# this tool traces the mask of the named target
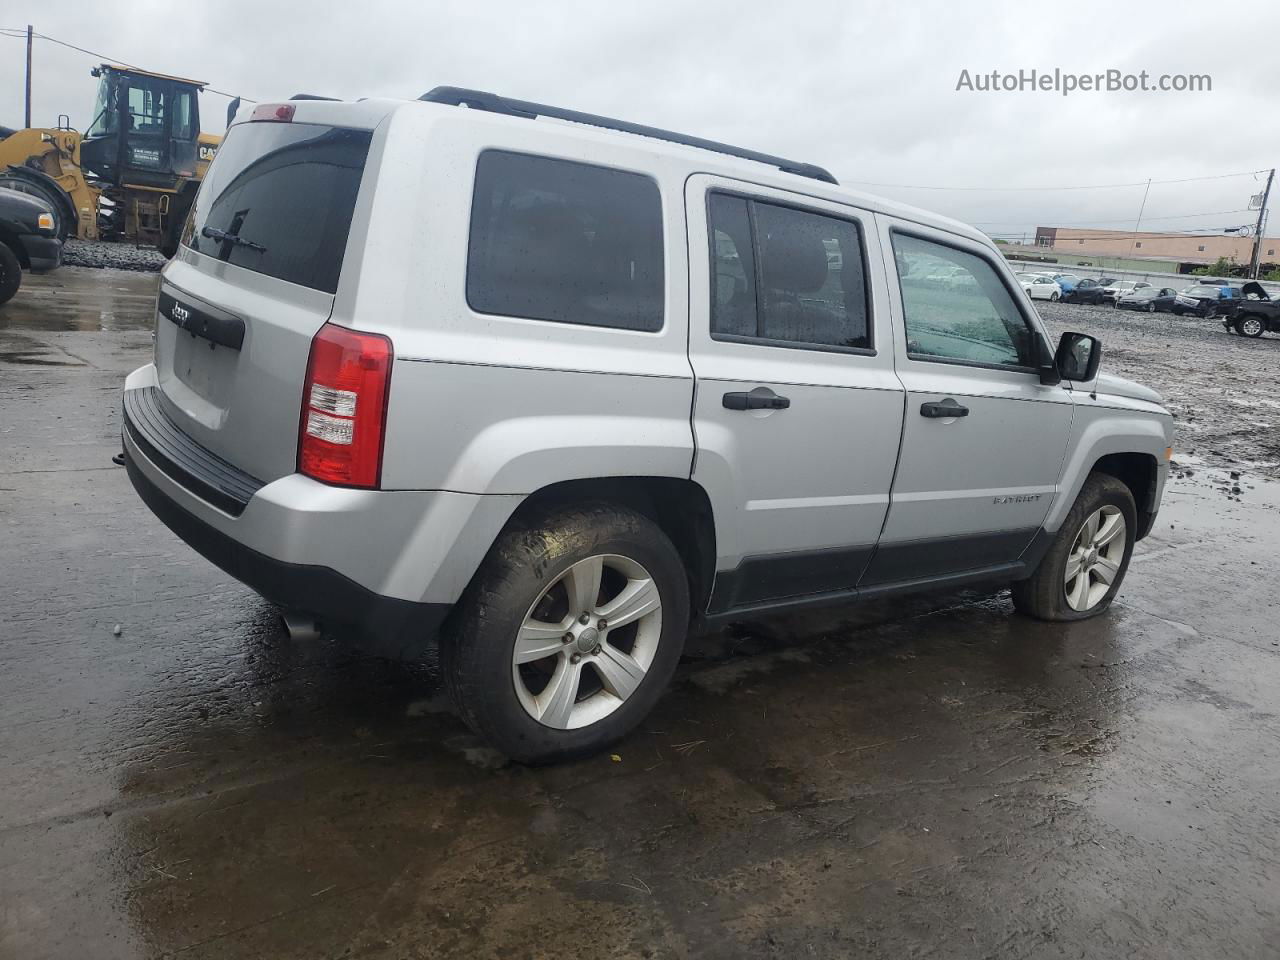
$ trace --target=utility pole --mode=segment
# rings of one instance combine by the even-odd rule
[[[32,78],[33,34],[33,27],[29,23],[26,34],[26,63],[25,86],[25,128],[30,128],[32,124],[31,102]]]
[[[1129,256],[1132,259],[1140,228],[1141,222],[1145,209],[1145,205],[1147,201],[1152,180],[1149,178],[1147,183],[1137,216],[1134,231],[1134,235],[1131,239],[1131,244]]]
[[[1255,230],[1255,234],[1249,273],[1251,279],[1258,279],[1260,268],[1260,257],[1269,195],[1276,169],[1272,168],[1269,173],[1267,183],[1263,193],[1262,201]]]

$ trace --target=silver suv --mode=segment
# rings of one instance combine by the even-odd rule
[[[959,223],[842,188],[821,168],[660,130],[457,88],[438,88],[419,100],[265,104],[231,128],[203,185],[158,297],[154,362],[131,373],[124,389],[124,444],[131,480],[148,506],[194,549],[289,612],[360,633],[386,653],[416,656],[438,637],[442,667],[462,717],[507,754],[531,763],[594,751],[638,725],[664,692],[689,630],[777,611],[985,581],[1012,582],[1015,607],[1035,617],[1072,621],[1105,611],[1123,580],[1134,542],[1151,530],[1167,472],[1172,421],[1154,391],[1098,372],[1099,342],[1066,333],[1055,351],[1019,282],[986,236]]]

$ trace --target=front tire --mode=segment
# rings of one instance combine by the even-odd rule
[[[16,255],[4,242],[0,240],[0,306],[12,299],[21,285],[21,265]]]
[[[1049,299],[1051,302],[1055,302],[1059,301],[1060,297],[1059,293],[1055,292],[1050,293]]]
[[[1235,321],[1235,328],[1240,335],[1252,338],[1260,338],[1264,330],[1264,325],[1261,319],[1255,316],[1250,315]]]
[[[1136,506],[1131,492],[1124,483],[1111,475],[1095,473],[1088,478],[1048,551],[1031,577],[1012,584],[1012,596],[1016,610],[1026,615],[1048,621],[1070,621],[1086,619],[1103,613],[1110,605],[1123,581],[1132,553],[1137,527]]]
[[[539,512],[512,523],[498,539],[473,580],[441,640],[441,667],[458,713],[471,728],[510,757],[523,763],[544,763],[596,753],[625,735],[647,716],[667,686],[678,664],[689,623],[689,584],[681,557],[665,533],[646,517],[629,509],[599,503]]]

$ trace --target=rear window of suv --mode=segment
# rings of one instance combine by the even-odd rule
[[[577,162],[488,149],[478,159],[471,218],[466,289],[469,307],[481,313],[648,332],[660,330],[663,324],[664,273],[661,199],[656,181],[642,174]]]
[[[184,231],[183,243],[202,254],[295,284],[330,293],[336,290],[359,187],[371,140],[371,132],[311,124],[252,122],[235,126],[220,147],[194,205]]]

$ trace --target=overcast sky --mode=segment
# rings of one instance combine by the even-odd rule
[[[1088,185],[1217,176],[1270,167],[1280,159],[1274,44],[1280,28],[1280,4],[1260,0],[1219,9],[1195,3],[1075,2],[1066,6],[950,2],[793,4],[756,2],[394,3],[155,2],[94,3],[6,0],[0,28],[24,27],[153,70],[188,76],[257,100],[281,99],[299,91],[348,98],[372,96],[414,97],[439,84],[474,87],[693,133],[825,165],[842,181],[941,187],[1035,187]],[[993,233],[1017,232],[1041,224],[1132,228],[1143,197],[1143,186],[1092,190],[928,190],[866,185],[866,189],[958,217]],[[961,73],[1040,71],[1210,74],[1211,93],[956,92]],[[1145,210],[1144,229],[1214,229],[1249,222],[1248,197],[1263,187],[1254,177],[1153,184]],[[32,121],[52,125],[63,112],[81,129],[91,118],[94,58],[36,39]],[[23,43],[0,35],[0,125],[22,124]],[[221,133],[227,99],[206,91],[200,103],[205,130]]]

